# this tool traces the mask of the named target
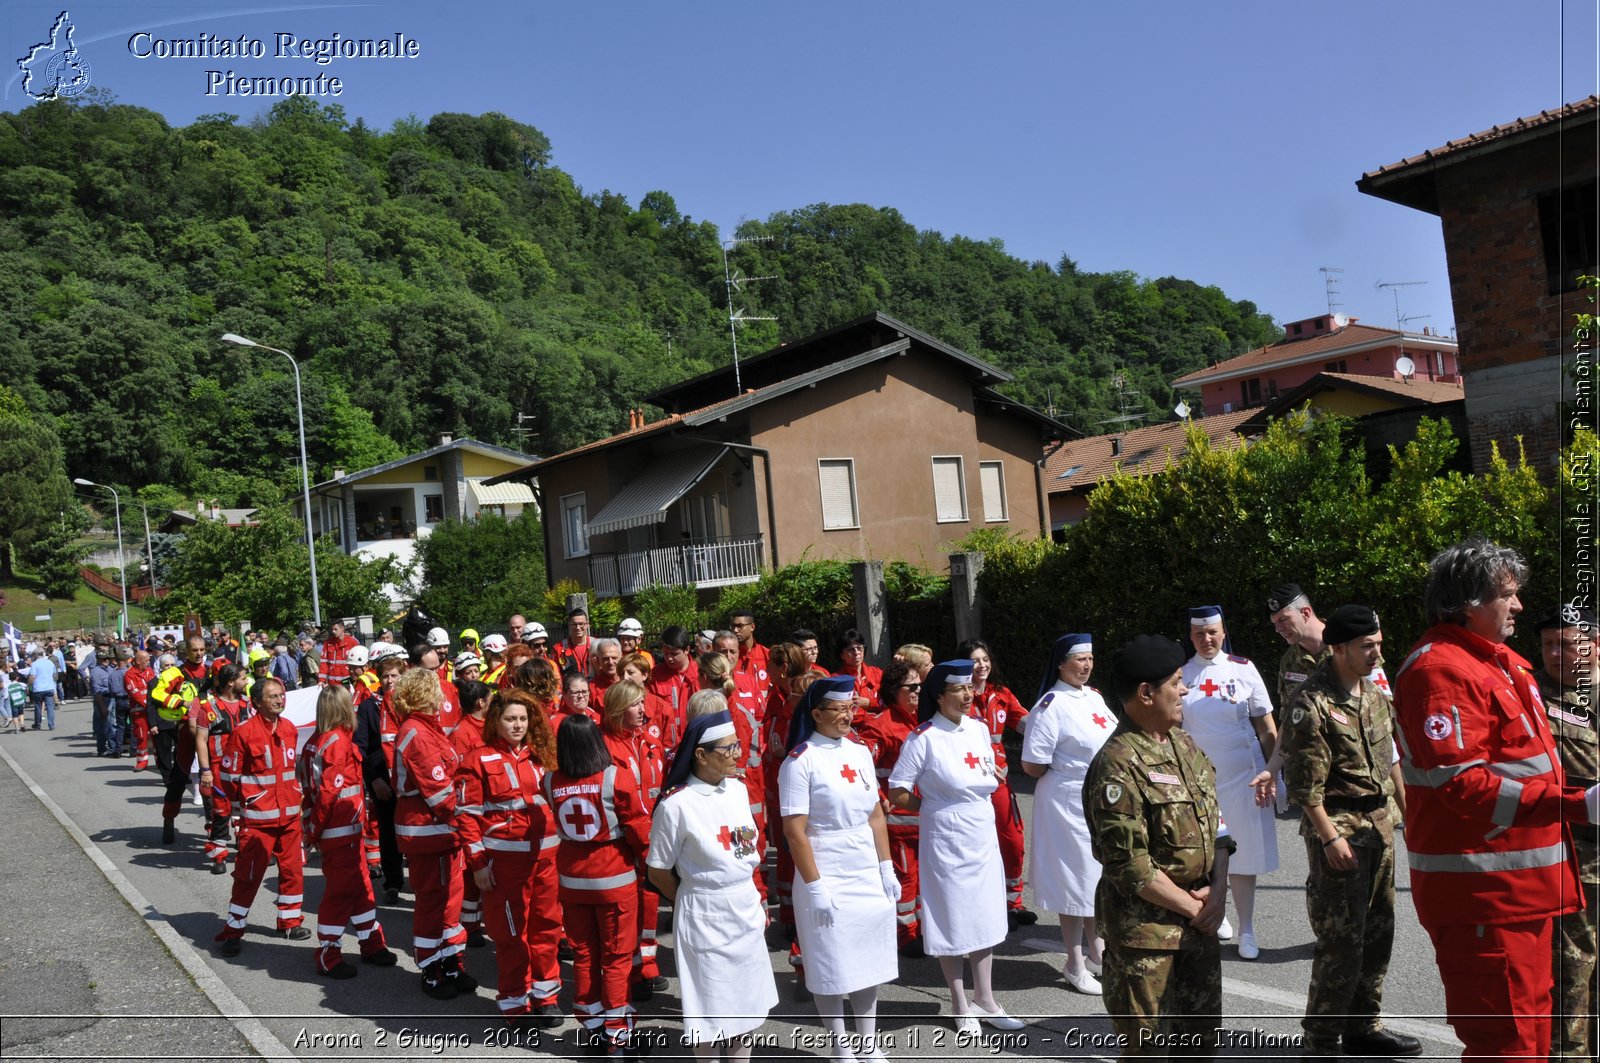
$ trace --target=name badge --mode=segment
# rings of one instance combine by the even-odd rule
[[[1285,672],[1284,679],[1292,683],[1297,683],[1302,682],[1307,678],[1307,674],[1295,672]]]
[[[1330,708],[1329,713],[1330,717],[1341,725],[1348,725],[1349,721],[1348,717],[1336,710]]]
[[[1591,721],[1586,717],[1573,714],[1552,706],[1548,710],[1548,716],[1586,728],[1592,727]]]
[[[1148,775],[1149,780],[1156,783],[1172,785],[1176,785],[1181,784],[1181,779],[1174,775],[1152,771]]]

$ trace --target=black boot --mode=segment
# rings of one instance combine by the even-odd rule
[[[467,972],[459,954],[455,954],[442,961],[444,975],[454,986],[458,993],[471,994],[479,988],[479,982]]]
[[[171,819],[165,819],[163,822],[162,835],[162,844],[174,844],[176,839],[175,821]]]
[[[1369,1032],[1358,1034],[1346,1034],[1342,1040],[1344,1054],[1348,1056],[1365,1056],[1393,1058],[1421,1055],[1422,1047],[1420,1040],[1414,1037],[1380,1028]]]
[[[445,974],[439,961],[423,969],[421,976],[422,991],[427,995],[437,1000],[452,1000],[457,997],[458,991],[455,984]]]

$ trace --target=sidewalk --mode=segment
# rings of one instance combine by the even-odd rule
[[[65,1060],[106,1058],[163,1060],[172,1058],[259,1059],[230,1021],[219,1013],[148,925],[4,759],[0,758],[0,908],[0,1058]],[[19,744],[46,741],[48,732],[0,736],[0,746],[13,752]]]

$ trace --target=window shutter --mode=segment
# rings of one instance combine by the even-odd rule
[[[940,522],[962,521],[966,519],[966,510],[962,469],[962,459],[958,457],[940,457],[933,459],[933,473],[936,508],[936,520]]]
[[[1006,505],[1003,470],[1003,464],[999,462],[981,462],[980,467],[980,478],[984,519],[989,522],[1002,522],[1008,519]]]
[[[858,525],[855,502],[853,463],[850,459],[833,459],[819,461],[819,471],[824,529],[852,528]]]

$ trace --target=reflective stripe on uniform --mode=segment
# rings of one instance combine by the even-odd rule
[[[323,841],[351,836],[361,833],[363,828],[361,824],[353,824],[321,831],[320,837]]]
[[[1514,823],[1524,785],[1510,778],[1502,778],[1491,816],[1491,822],[1502,828],[1510,828]]]
[[[532,852],[532,843],[526,840],[520,841],[491,838],[485,838],[482,842],[482,847],[491,851],[510,852]]]
[[[1566,859],[1566,846],[1562,843],[1533,849],[1477,853],[1445,854],[1407,853],[1411,870],[1426,872],[1458,872],[1467,873],[1530,870],[1558,865]]]
[[[563,875],[559,875],[559,884],[570,889],[603,890],[629,885],[637,881],[637,874],[631,869],[623,873],[601,878],[591,878]]]
[[[395,831],[397,836],[408,837],[418,837],[444,835],[452,833],[454,828],[449,824],[433,824],[414,826],[396,824]]]

